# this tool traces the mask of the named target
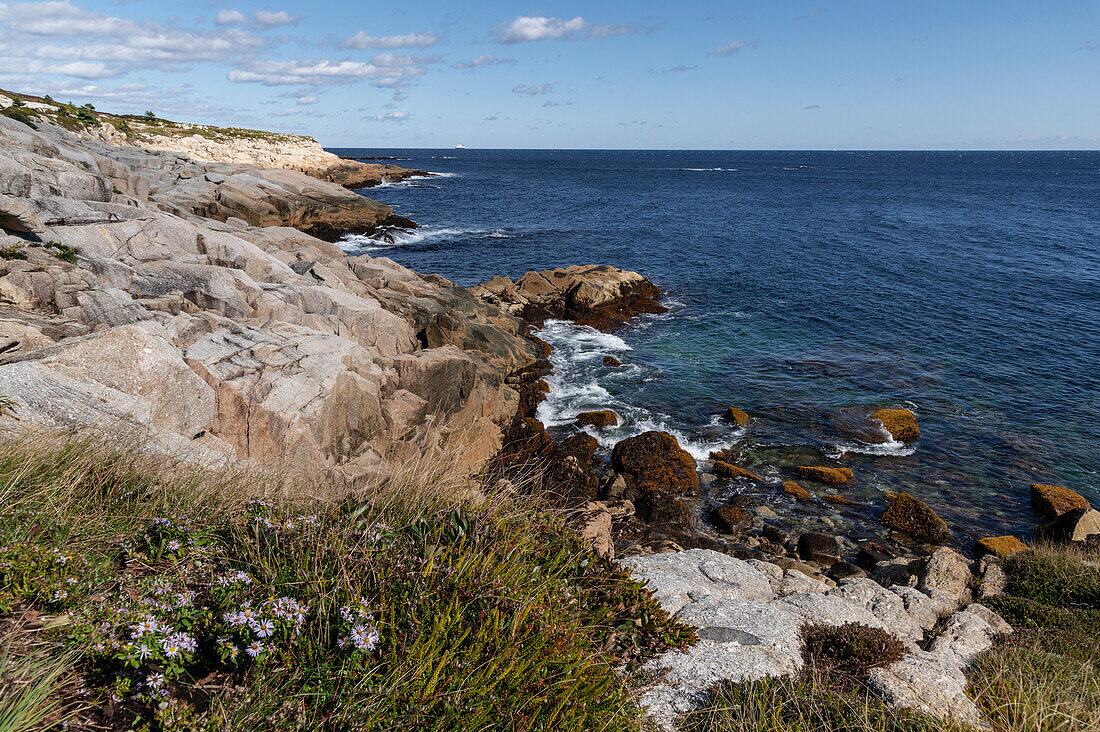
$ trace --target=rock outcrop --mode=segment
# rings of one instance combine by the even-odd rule
[[[549,318],[567,319],[602,330],[611,330],[640,313],[659,313],[667,310],[657,301],[662,291],[640,274],[610,266],[577,266],[527,273],[515,283],[507,277],[499,276],[471,288],[471,292],[480,299],[539,327]]]
[[[1030,488],[1032,506],[1044,519],[1049,520],[1055,519],[1068,512],[1078,509],[1090,509],[1091,505],[1088,500],[1075,491],[1059,486],[1039,484],[1032,484]]]
[[[921,590],[902,586],[885,587],[866,577],[844,579],[835,587],[765,561],[744,561],[713,551],[696,549],[618,560],[637,578],[646,582],[667,612],[696,628],[701,642],[685,651],[670,651],[650,662],[646,668],[655,680],[641,692],[640,702],[664,729],[673,729],[676,716],[698,709],[711,685],[726,680],[738,681],[797,674],[803,666],[801,628],[806,624],[840,625],[852,622],[889,631],[899,637],[908,652],[893,665],[872,669],[868,687],[886,702],[974,725],[983,723],[979,711],[966,695],[965,669],[977,654],[991,647],[995,637],[1012,629],[990,609],[976,604],[957,612],[955,599],[938,589]]]
[[[665,432],[650,431],[617,443],[612,452],[611,465],[615,472],[625,480],[625,492],[623,496],[634,504],[639,516],[650,522],[681,524],[690,523],[691,511],[684,499],[699,496],[700,486],[695,459],[680,447],[675,437]]]
[[[0,116],[0,201],[8,213],[0,239],[0,392],[16,403],[1,419],[8,428],[104,426],[148,432],[156,445],[205,461],[248,459],[337,468],[354,477],[386,471],[394,462],[448,448],[472,470],[500,449],[503,429],[518,411],[519,391],[510,375],[536,362],[520,321],[438,277],[424,277],[384,258],[354,257],[300,229],[332,233],[382,222],[390,208],[298,172],[194,161],[184,156],[113,145],[96,136],[40,123],[37,130]]]

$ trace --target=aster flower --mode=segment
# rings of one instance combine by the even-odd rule
[[[259,656],[264,651],[264,644],[258,641],[255,641],[246,647],[246,652],[249,656],[254,658]]]
[[[273,620],[263,620],[258,622],[253,626],[255,632],[258,637],[263,638],[268,637],[273,634],[275,627]]]

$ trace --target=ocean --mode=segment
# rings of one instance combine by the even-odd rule
[[[707,501],[721,502],[734,492],[747,492],[785,515],[801,514],[842,528],[852,536],[873,535],[887,494],[905,490],[930,503],[948,523],[961,547],[986,534],[1030,537],[1036,520],[1029,507],[1029,484],[1039,482],[1068,486],[1100,504],[1100,152],[880,152],[562,151],[334,149],[339,155],[394,156],[396,164],[442,174],[362,191],[422,225],[391,243],[353,236],[343,243],[349,253],[369,253],[470,286],[500,273],[516,278],[528,270],[596,262],[640,271],[664,290],[668,313],[644,317],[611,335],[553,322],[540,335],[555,347],[552,392],[538,414],[556,433],[567,434],[578,411],[611,407],[625,419],[617,429],[600,436],[602,446],[649,429],[668,429],[699,459],[718,448],[734,446],[744,464],[774,482],[789,476],[790,466],[826,461],[852,468],[857,478],[841,491],[857,505],[793,504],[775,486],[709,485]],[[913,445],[866,443],[866,411],[877,406],[904,406],[916,412],[923,435]],[[755,417],[745,431],[718,418],[729,405]],[[620,357],[625,368],[606,368],[602,355]]]

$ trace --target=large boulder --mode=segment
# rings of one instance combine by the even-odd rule
[[[624,477],[626,484],[625,497],[634,503],[639,516],[649,521],[678,520],[683,518],[685,504],[680,499],[699,495],[700,485],[695,459],[680,447],[675,437],[665,432],[652,431],[618,442],[613,449],[611,464],[616,473]]]
[[[1039,484],[1031,484],[1031,498],[1032,506],[1047,520],[1054,519],[1070,511],[1091,508],[1089,501],[1075,491],[1059,486]]]
[[[1038,527],[1035,534],[1038,540],[1058,543],[1081,542],[1086,542],[1091,536],[1100,534],[1100,512],[1090,508],[1076,508],[1065,513],[1049,522]]]

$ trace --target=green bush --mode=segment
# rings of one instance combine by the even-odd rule
[[[29,114],[23,109],[12,106],[0,110],[0,114],[17,121],[30,127],[37,130],[37,126],[32,120]]]
[[[872,668],[889,665],[906,656],[906,649],[900,640],[886,631],[852,622],[838,626],[810,625],[802,628],[803,650],[803,659],[807,666],[829,677],[839,676],[839,680],[865,680]]]

